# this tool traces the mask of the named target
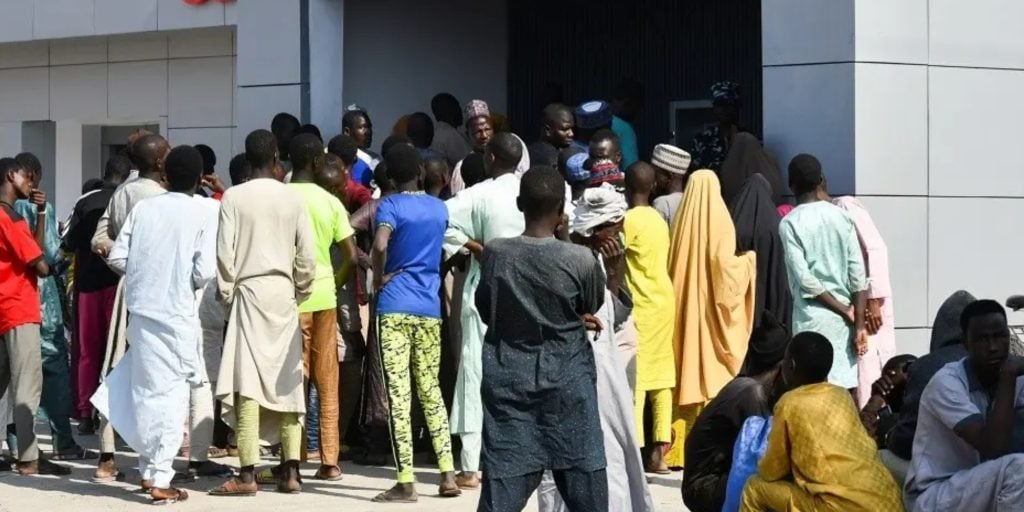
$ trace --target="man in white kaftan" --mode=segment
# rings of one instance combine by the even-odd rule
[[[460,251],[482,252],[482,246],[494,239],[518,236],[523,233],[525,225],[523,214],[517,207],[516,199],[519,195],[520,179],[514,170],[523,153],[518,140],[510,134],[498,134],[489,142],[485,151],[485,163],[492,178],[461,192],[446,202],[449,214],[449,226],[445,234],[444,248],[446,256],[450,257]],[[450,422],[451,434],[461,436],[460,474],[456,478],[461,487],[472,488],[477,487],[482,445],[483,411],[481,400],[482,360],[482,345],[486,329],[473,300],[481,277],[478,258],[473,256],[463,289],[460,319],[462,335],[462,349]]]
[[[144,488],[161,489],[169,489],[174,473],[172,462],[181,444],[190,387],[201,385],[203,373],[194,293],[214,278],[216,267],[216,219],[210,209],[199,207],[191,197],[201,171],[201,159],[192,147],[183,146],[175,149],[168,158],[168,174],[174,191],[138,203],[129,215],[107,259],[111,267],[125,276],[125,301],[132,320],[128,327],[128,336],[132,347],[115,367],[94,396],[93,402],[130,447],[138,453]],[[186,189],[181,182],[193,184]],[[190,172],[193,163],[198,168]]]

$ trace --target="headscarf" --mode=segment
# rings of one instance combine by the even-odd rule
[[[930,343],[930,352],[949,346],[958,344],[963,342],[963,334],[960,322],[961,315],[966,306],[976,300],[974,296],[967,291],[959,290],[946,299],[940,307],[934,320]]]
[[[739,132],[732,139],[727,156],[721,167],[719,174],[723,196],[727,202],[731,202],[752,174],[760,173],[766,178],[771,186],[772,192],[771,198],[773,203],[777,205],[782,203],[783,183],[778,165],[774,160],[765,150],[758,139],[750,133]]]
[[[615,190],[612,185],[606,183],[601,186],[585,190],[574,211],[571,226],[571,231],[586,237],[590,236],[595,228],[604,224],[618,222],[623,220],[628,206],[623,195]]]
[[[775,319],[787,326],[791,325],[793,301],[788,282],[786,265],[782,242],[779,233],[780,218],[771,199],[771,186],[765,177],[759,173],[751,176],[728,206],[735,226],[737,235],[737,250],[742,251],[753,251],[757,256],[756,301],[755,310],[757,314],[754,321],[755,330],[759,325],[764,311],[770,312]]]
[[[754,320],[756,258],[753,252],[736,255],[736,233],[714,172],[706,169],[697,171],[690,176],[673,228],[668,267],[681,313],[677,315],[674,342],[679,381],[676,391],[676,403],[680,405],[703,404],[715,397],[722,387],[738,374],[745,355]]]

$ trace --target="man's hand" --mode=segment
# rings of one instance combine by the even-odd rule
[[[37,189],[33,189],[30,194],[29,201],[36,206],[37,212],[41,213],[45,213],[46,209],[46,196],[44,191]]]
[[[844,310],[844,314],[842,315],[844,319],[848,325],[853,326],[855,323],[856,316],[855,315],[855,307],[851,305]]]
[[[594,340],[596,341],[600,335],[603,330],[603,325],[601,321],[595,316],[591,314],[584,314],[580,316],[583,322],[586,330],[595,332]]]
[[[1010,356],[1004,362],[1001,368],[1001,371],[1003,375],[1018,377],[1024,376],[1024,358]]]
[[[210,189],[216,193],[223,193],[227,188],[221,180],[216,173],[211,173],[203,176],[201,181],[202,185]]]
[[[869,334],[873,335],[877,333],[883,324],[882,313],[881,308],[884,302],[884,299],[868,299],[865,317],[865,325]]]
[[[112,243],[104,243],[94,248],[93,252],[98,255],[104,258],[108,256],[109,252],[112,247]]]
[[[374,278],[374,285],[375,291],[379,292],[384,286],[398,274],[402,272],[399,269],[398,271],[386,274]]]
[[[620,258],[624,255],[624,251],[617,238],[608,238],[598,248],[606,262]]]
[[[857,331],[855,339],[855,347],[857,356],[862,356],[866,354],[868,349],[868,344],[869,336],[866,329]]]

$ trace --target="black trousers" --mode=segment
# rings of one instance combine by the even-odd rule
[[[721,510],[725,501],[728,475],[704,475],[693,479],[684,479],[681,487],[683,502],[690,511],[697,512],[713,511],[717,512]]]
[[[570,512],[608,512],[608,488],[606,470],[600,469],[595,471],[587,472],[568,470],[553,471],[556,487]],[[485,469],[478,512],[521,512],[534,492],[538,487],[543,477],[543,471],[512,477],[496,479],[489,479]]]

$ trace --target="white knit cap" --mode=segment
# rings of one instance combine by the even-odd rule
[[[659,144],[654,147],[651,164],[674,174],[685,175],[691,162],[691,155],[687,152],[675,146],[668,144]]]

